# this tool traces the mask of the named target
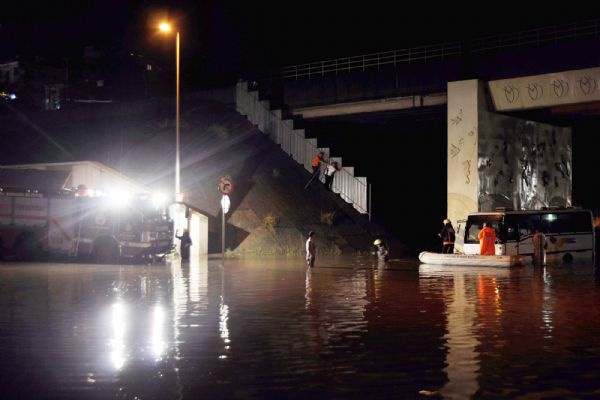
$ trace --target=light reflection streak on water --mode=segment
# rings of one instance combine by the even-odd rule
[[[186,287],[183,276],[180,260],[175,260],[170,263],[172,284],[173,302],[173,338],[175,346],[175,356],[177,359],[180,355],[179,343],[180,335],[180,325],[183,314],[187,308],[187,299]]]
[[[173,331],[174,355],[173,357],[176,361],[181,359],[180,338],[180,331],[179,327],[183,313],[187,310],[188,296],[186,292],[186,287],[182,272],[181,259],[178,260],[174,260],[169,263],[171,272],[171,279],[173,298],[173,323],[172,321]],[[175,364],[174,369],[176,378],[175,379],[175,384],[178,395],[178,400],[183,398],[182,392],[183,388],[181,381],[179,367]]]
[[[200,267],[198,257],[192,257],[190,261],[189,282],[189,296],[191,302],[196,303],[200,301],[200,285],[201,281],[200,272]]]
[[[153,312],[152,337],[151,344],[152,342],[152,351],[156,361],[160,360],[164,353],[166,348],[166,344],[164,338],[164,326],[165,320],[164,311],[161,305],[155,305]]]
[[[125,306],[119,301],[112,305],[111,309],[112,337],[109,342],[109,347],[111,348],[110,355],[111,362],[116,370],[121,370],[125,364],[126,360],[125,349],[126,319],[126,313]]]
[[[146,298],[148,294],[148,279],[146,276],[142,276],[140,282],[140,291],[142,298]]]
[[[479,316],[483,318],[487,326],[490,322],[486,320],[492,315],[500,317],[503,311],[501,305],[501,294],[496,277],[494,277],[479,275],[477,280],[478,300],[479,309],[478,307]]]
[[[221,267],[221,291],[219,311],[219,332],[220,336],[223,341],[224,345],[224,350],[227,351],[230,349],[230,338],[228,326],[229,312],[229,307],[225,303],[225,279],[224,264]],[[221,359],[227,358],[227,354],[222,354],[218,357]]]
[[[447,322],[447,332],[444,336],[447,348],[446,361],[447,366],[444,370],[447,375],[448,381],[440,391],[444,398],[468,398],[475,394],[479,388],[478,380],[480,364],[479,355],[477,348],[481,343],[476,339],[474,330],[476,314],[476,299],[469,295],[465,282],[465,275],[459,273],[455,275],[453,289],[449,295],[444,297],[449,303],[446,308]]]
[[[542,318],[543,326],[546,332],[544,338],[548,339],[552,339],[553,328],[553,324],[554,306],[555,300],[552,289],[552,279],[548,272],[544,266],[543,273],[543,291],[542,314]]]
[[[305,274],[305,309],[309,310],[311,308],[312,286],[312,276],[311,271],[308,267]]]

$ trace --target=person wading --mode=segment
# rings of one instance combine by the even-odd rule
[[[192,244],[192,242],[188,231],[187,229],[183,232],[182,236],[176,236],[181,242],[180,248],[181,256],[182,260],[189,260],[190,254],[190,248]]]
[[[306,258],[307,264],[310,268],[314,267],[316,255],[316,247],[314,239],[315,233],[314,231],[310,231],[308,235],[308,238],[306,242]]]
[[[378,260],[380,261],[387,262],[389,258],[389,252],[387,248],[381,239],[376,239],[374,242],[375,247],[376,245]]]

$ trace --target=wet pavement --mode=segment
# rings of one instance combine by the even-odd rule
[[[342,398],[600,398],[600,279],[591,266],[504,269],[427,266],[412,260],[396,260],[383,266],[370,258],[340,258],[317,261],[317,267],[307,271],[303,259],[233,260],[208,260],[158,265],[0,264],[0,399],[34,398],[79,399],[185,399]]]

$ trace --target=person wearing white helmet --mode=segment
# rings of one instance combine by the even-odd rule
[[[389,252],[387,248],[381,239],[375,239],[374,244],[377,248],[377,255],[379,260],[382,261],[388,261],[389,257]]]
[[[452,225],[450,220],[446,218],[443,221],[443,229],[438,235],[442,240],[443,244],[442,249],[442,253],[447,254],[451,254],[454,252],[455,232]]]

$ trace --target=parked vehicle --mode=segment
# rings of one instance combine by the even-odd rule
[[[173,224],[168,218],[164,205],[155,203],[150,195],[131,196],[120,194],[92,196],[85,190],[73,191],[62,191],[51,194],[43,194],[33,190],[4,192],[0,188],[0,254],[5,258],[12,258],[20,260],[32,260],[41,259],[47,256],[58,256],[103,262],[116,262],[120,257],[137,258],[148,258],[161,257],[172,250]]]
[[[590,210],[568,208],[566,209],[548,209],[532,211],[516,211],[508,210],[493,212],[482,212],[469,214],[467,220],[458,221],[455,248],[457,252],[467,254],[479,254],[479,245],[478,234],[484,222],[495,229],[497,235],[496,250],[496,255],[514,255],[533,256],[534,250],[533,235],[537,232],[543,233],[545,237],[545,248],[548,261],[559,260],[570,262],[576,259],[593,260],[595,252],[595,243],[593,217]]]

